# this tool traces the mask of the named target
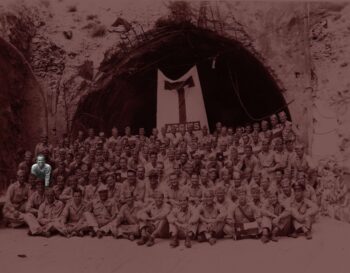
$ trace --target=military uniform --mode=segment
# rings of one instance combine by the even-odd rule
[[[295,198],[291,203],[291,213],[295,230],[301,229],[310,231],[312,227],[313,217],[317,214],[318,210],[318,208],[316,204],[311,201],[307,199],[303,198],[304,199],[298,202]]]
[[[23,225],[25,222],[23,216],[24,216],[26,203],[28,199],[28,187],[24,184],[21,185],[18,181],[10,185],[7,191],[6,196],[5,203],[3,209],[3,216],[5,220],[13,227],[17,227]]]
[[[106,233],[112,232],[112,234],[116,234],[116,219],[118,211],[117,206],[114,200],[110,199],[103,201],[99,197],[94,199],[91,203],[91,211],[84,213],[89,227],[93,229],[95,232],[100,231]]]
[[[40,225],[40,228],[42,232],[49,232],[57,230],[60,225],[60,217],[64,207],[64,203],[59,200],[54,200],[50,205],[50,203],[46,201],[40,205],[38,212],[38,216],[37,220]]]
[[[188,205],[186,209],[182,209],[178,207],[173,208],[172,210],[167,217],[169,224],[169,231],[172,236],[176,236],[180,238],[186,238],[190,232],[191,233],[195,236],[197,231],[199,217],[198,213],[196,209]]]
[[[274,204],[269,203],[271,202],[264,203],[266,204],[263,206],[261,211],[262,215],[262,229],[266,228],[269,232],[273,232],[274,234],[275,235],[280,236],[284,236],[288,235],[291,231],[291,218],[290,211],[289,211],[282,205],[278,201]]]
[[[198,209],[199,217],[200,221],[199,222],[198,232],[200,233],[204,233],[204,234],[207,238],[211,236],[211,234],[214,234],[214,236],[222,232],[223,224],[225,221],[226,216],[226,212],[223,206],[213,203],[213,205],[211,206],[206,206],[205,204],[201,204]]]
[[[154,237],[158,236],[161,237],[165,237],[167,233],[167,216],[170,211],[171,207],[168,203],[164,202],[163,203],[159,208],[155,203],[149,204],[146,208],[142,210],[137,214],[137,218],[139,219],[139,226],[140,230],[145,229],[143,228],[147,228],[151,231],[149,233],[153,234]],[[153,220],[148,220],[148,216],[153,218]]]
[[[143,207],[143,203],[136,201],[137,202],[134,201],[133,205],[129,207],[129,204],[124,204],[121,208],[117,217],[116,224],[116,235],[117,237],[122,236],[128,236],[132,234],[133,235],[137,236],[139,233],[139,222],[137,218],[137,214],[141,209]]]
[[[58,226],[58,229],[61,234],[66,235],[67,233],[78,232],[82,231],[87,229],[88,225],[87,221],[85,217],[85,213],[91,210],[90,206],[87,202],[83,201],[78,205],[76,205],[74,201],[70,200],[66,205],[63,210],[61,218],[62,222],[61,223],[63,224]]]

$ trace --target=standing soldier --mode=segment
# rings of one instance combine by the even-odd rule
[[[179,207],[174,207],[170,213],[167,218],[169,223],[169,230],[171,237],[170,247],[177,247],[179,244],[179,239],[185,239],[185,246],[190,249],[191,245],[191,240],[194,239],[197,230],[199,217],[197,212],[194,208],[189,205],[189,200],[187,196],[181,195],[179,198]]]
[[[37,163],[32,165],[31,170],[31,174],[35,175],[36,177],[41,179],[41,180],[45,181],[45,187],[47,187],[50,185],[50,181],[51,171],[52,169],[50,165],[46,163],[45,164],[45,159],[44,155],[41,154],[37,156]]]
[[[164,201],[164,194],[158,191],[155,195],[155,202],[149,205],[143,210],[138,213],[138,216],[141,234],[141,239],[136,243],[139,245],[143,245],[147,243],[147,246],[152,246],[155,242],[155,238],[164,236],[166,225],[167,227],[167,221],[166,217],[170,211],[171,206]]]
[[[225,221],[226,213],[222,206],[219,205],[214,202],[214,194],[212,190],[208,191],[205,191],[202,205],[198,209],[199,214],[198,241],[201,242],[208,241],[210,245],[216,244],[216,237],[222,232],[223,222]]]

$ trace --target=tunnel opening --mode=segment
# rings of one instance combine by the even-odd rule
[[[214,130],[216,122],[220,121],[225,125],[234,127],[261,120],[274,113],[284,110],[291,120],[289,111],[280,88],[263,64],[239,42],[222,36],[212,31],[199,28],[189,24],[168,26],[153,30],[147,34],[150,38],[127,53],[120,52],[111,57],[105,59],[99,70],[104,74],[95,82],[95,89],[82,99],[79,104],[73,120],[72,128],[75,133],[79,130],[85,130],[90,127],[108,132],[114,126],[121,130],[130,125],[135,134],[138,128],[144,127],[149,134],[152,128],[156,127],[157,87],[157,70],[159,69],[169,78],[176,79],[185,73],[196,64],[198,70],[210,131]]]

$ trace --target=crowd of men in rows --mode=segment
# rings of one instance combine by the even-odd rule
[[[149,138],[141,127],[138,135],[132,135],[130,127],[125,128],[124,134],[120,136],[117,128],[112,128],[110,138],[100,131],[96,136],[94,129],[89,128],[87,138],[81,130],[74,140],[65,138],[55,147],[49,144],[45,135],[33,153],[26,151],[23,162],[18,165],[17,180],[9,186],[2,215],[8,226],[15,227],[27,225],[29,235],[50,236],[57,233],[67,237],[87,235],[101,237],[110,235],[116,238],[138,239],[137,244],[152,246],[157,238],[170,238],[171,247],[179,246],[179,239],[185,239],[185,246],[190,248],[193,240],[214,244],[218,238],[261,238],[261,242],[277,241],[280,236],[296,237],[303,235],[308,239],[312,239],[312,226],[320,213],[340,218],[348,217],[348,209],[344,203],[347,198],[347,189],[342,179],[340,167],[326,165],[320,177],[320,171],[305,152],[305,148],[300,142],[293,125],[283,111],[261,122],[235,128],[223,126],[219,121],[212,135],[205,126],[199,131],[193,131],[192,125],[172,127],[170,131],[153,129]],[[37,177],[30,171],[35,159],[45,160],[51,166],[50,183],[45,186],[43,177]]]

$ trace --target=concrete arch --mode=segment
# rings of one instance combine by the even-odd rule
[[[94,84],[94,88],[84,97],[80,100],[73,121],[73,130],[84,129],[90,126],[103,130],[109,130],[113,125],[122,128],[127,125],[132,125],[136,127],[143,126],[149,129],[155,126],[156,89],[155,85],[157,67],[163,70],[168,76],[176,78],[184,73],[187,69],[196,64],[199,70],[210,127],[213,128],[215,123],[220,120],[231,127],[248,122],[258,121],[273,113],[284,110],[289,114],[288,108],[282,94],[283,90],[280,85],[257,57],[239,41],[222,36],[212,31],[194,26],[190,24],[172,24],[146,33],[141,42],[126,52],[121,49],[104,60],[100,68],[101,73]],[[222,91],[215,91],[216,87]]]

